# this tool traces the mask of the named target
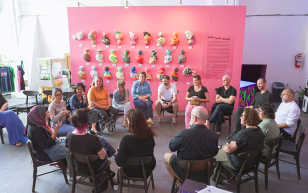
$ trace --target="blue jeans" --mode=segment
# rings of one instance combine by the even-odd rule
[[[152,118],[153,120],[153,111],[152,106],[153,102],[152,100],[148,98],[148,101],[145,102],[139,99],[135,99],[133,100],[133,104],[136,106],[134,107],[140,109],[143,113],[145,115],[146,119]]]
[[[70,120],[70,124],[66,124],[66,121],[63,121],[61,126],[60,127],[58,131],[58,133],[67,133],[75,130],[75,129],[71,121]],[[53,122],[54,125],[56,126],[58,123],[57,122]]]

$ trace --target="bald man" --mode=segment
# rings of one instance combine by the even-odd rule
[[[294,91],[291,89],[285,89],[281,94],[282,103],[279,106],[275,114],[275,120],[278,125],[280,129],[280,133],[282,133],[284,138],[285,137],[291,137],[294,133],[295,130],[297,126],[297,122],[300,117],[300,110],[298,106],[294,100]]]
[[[207,121],[208,113],[206,109],[201,106],[197,106],[191,111],[191,115],[190,126],[188,129],[183,129],[178,132],[174,138],[170,141],[169,146],[170,150],[173,152],[177,151],[177,155],[170,153],[166,153],[164,156],[164,161],[167,169],[171,176],[177,175],[178,178],[183,180],[185,175],[185,170],[178,166],[178,162],[182,160],[201,160],[211,158],[215,156],[218,152],[218,137],[215,132],[209,129],[209,125]],[[195,172],[190,172],[188,178],[200,182],[206,180],[206,170]]]
[[[213,104],[211,112],[211,116],[208,120],[210,124],[214,123],[215,120],[216,122],[216,132],[219,137],[220,135],[221,129],[221,125],[223,121],[223,114],[226,113],[232,113],[232,112],[234,108],[234,103],[236,95],[236,89],[230,85],[231,80],[230,76],[226,75],[222,78],[223,84],[223,86],[215,89],[216,91],[215,104]]]

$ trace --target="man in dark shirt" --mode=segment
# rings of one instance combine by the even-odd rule
[[[174,138],[170,141],[169,146],[170,150],[173,152],[177,151],[177,155],[170,153],[165,153],[164,158],[165,164],[168,171],[173,178],[175,174],[178,178],[183,180],[185,175],[185,170],[178,166],[178,162],[181,160],[201,160],[211,158],[215,156],[218,152],[218,136],[211,130],[209,130],[209,124],[207,120],[208,114],[207,110],[203,106],[198,106],[192,110],[191,114],[190,129],[183,129],[178,132]],[[189,179],[201,182],[206,181],[207,174],[207,170],[198,171],[190,172],[188,177]]]
[[[221,125],[223,121],[223,114],[226,113],[232,113],[232,112],[234,108],[234,103],[236,95],[236,89],[230,85],[231,80],[230,76],[226,75],[222,78],[223,84],[223,86],[216,89],[215,88],[216,91],[215,104],[213,104],[211,112],[211,116],[208,120],[210,124],[214,123],[215,120],[216,122],[216,131],[218,136],[220,136],[221,129]]]
[[[255,94],[254,98],[250,106],[246,106],[245,108],[252,108],[256,109],[259,108],[259,104],[265,103],[272,104],[273,102],[273,98],[271,93],[267,90],[266,85],[266,80],[263,78],[259,78],[257,81],[257,86],[260,91],[256,93]],[[234,119],[235,123],[233,134],[242,129],[241,128],[240,117],[244,110],[244,107],[239,107],[234,115]]]

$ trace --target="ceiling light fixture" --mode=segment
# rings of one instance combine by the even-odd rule
[[[182,5],[182,0],[179,0],[179,5]]]

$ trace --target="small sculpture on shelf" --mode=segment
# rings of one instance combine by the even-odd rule
[[[95,41],[96,37],[96,32],[95,31],[91,31],[88,35],[88,39],[92,40],[91,41],[91,44],[94,45],[96,45],[96,39]]]
[[[164,67],[160,67],[159,72],[157,74],[157,78],[160,80],[162,80],[162,78],[165,74],[164,73]]]
[[[165,57],[164,63],[166,64],[171,63],[172,59],[172,58],[171,54],[170,56],[171,52],[170,50],[166,50],[166,54],[167,54]]]
[[[130,56],[127,54],[129,54],[129,50],[125,50],[124,53],[125,55],[122,56],[122,60],[126,63],[130,63]]]
[[[136,45],[136,41],[138,38],[136,33],[131,31],[132,32],[129,32],[130,37],[131,41],[131,45]]]
[[[102,41],[105,45],[110,45],[110,40],[108,36],[109,35],[108,32],[103,32],[103,36]]]
[[[174,72],[172,73],[171,74],[171,79],[174,81],[178,81],[178,73],[177,73],[179,70],[179,68],[174,68]]]
[[[122,67],[118,67],[118,72],[116,73],[116,77],[120,80],[124,80],[124,73],[122,72],[123,68]]]
[[[178,44],[179,42],[178,33],[176,32],[173,33],[173,38],[171,40],[171,46],[174,46]]]
[[[121,45],[122,44],[123,34],[121,32],[117,31],[115,31],[115,36],[118,40],[117,41],[117,45]]]
[[[156,63],[157,61],[156,51],[154,50],[152,50],[151,54],[152,52],[152,57],[151,55],[149,63],[152,64]]]
[[[184,69],[182,74],[185,75],[196,75],[196,71],[192,71],[192,69],[190,68],[186,68]]]
[[[115,54],[115,50],[111,49],[110,52],[111,54],[109,56],[109,60],[113,63],[117,63],[117,56]]]
[[[97,69],[96,66],[92,66],[92,71],[90,73],[91,77],[93,77],[93,78],[97,76],[98,76],[98,72],[95,70]]]
[[[144,60],[143,56],[142,55],[142,50],[139,50],[138,52],[138,56],[137,54],[136,59],[139,64],[143,64]]]
[[[133,80],[138,80],[138,74],[136,72],[136,68],[135,67],[131,67],[131,71],[130,76]]]
[[[89,49],[85,49],[84,51],[83,58],[86,62],[90,62],[90,60]]]
[[[165,37],[164,39],[163,34],[164,33],[160,32],[159,31],[158,36],[161,37],[157,39],[157,46],[159,47],[164,45],[165,43]]]
[[[109,71],[109,67],[105,67],[104,69],[105,71],[103,75],[106,79],[111,79],[111,73]]]
[[[103,50],[99,49],[98,48],[96,56],[96,60],[99,62],[104,62],[103,55],[101,55],[102,51]]]
[[[81,66],[79,68],[80,71],[78,71],[78,77],[82,79],[85,79],[86,77],[86,75],[84,71],[83,73],[84,68],[85,67]]]
[[[192,45],[193,44],[194,34],[190,31],[185,31],[186,38],[188,39],[188,45]]]
[[[152,80],[150,72],[152,70],[149,68],[145,68],[146,75],[146,79],[147,81],[151,81]]]
[[[185,52],[184,50],[180,50],[180,54],[181,54],[178,58],[178,59],[177,63],[181,64],[179,63],[184,63],[186,60],[186,58],[185,54],[184,56]]]
[[[77,37],[76,35],[73,35],[73,39],[76,40],[82,40],[84,38],[84,34],[81,30],[81,32],[77,33]]]
[[[152,38],[152,36],[147,32],[143,32],[144,36],[145,44],[146,46],[150,45],[150,41]]]

